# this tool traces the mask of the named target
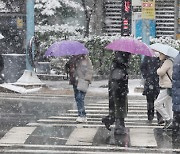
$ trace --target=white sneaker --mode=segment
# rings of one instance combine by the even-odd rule
[[[84,117],[78,116],[76,120],[76,122],[80,123],[84,123],[87,122],[87,117]]]

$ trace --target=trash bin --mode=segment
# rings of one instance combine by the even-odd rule
[[[26,69],[26,54],[2,54],[4,61],[4,70],[1,72],[4,74],[5,82],[10,83],[16,82],[23,74],[25,69]]]

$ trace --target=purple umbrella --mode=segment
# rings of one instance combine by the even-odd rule
[[[117,40],[116,40],[108,44],[105,48],[108,49],[115,51],[119,51],[128,52],[134,54],[139,54],[152,57],[154,56],[154,53],[150,47],[149,47],[144,43],[140,41],[135,39],[126,38],[122,38]]]
[[[45,56],[50,56],[59,57],[64,56],[73,55],[88,54],[88,49],[81,43],[77,41],[65,40],[62,41],[53,43],[47,50],[45,53]]]

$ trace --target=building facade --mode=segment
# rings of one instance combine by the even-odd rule
[[[175,38],[180,38],[180,12],[179,14],[180,6],[180,0],[156,0],[155,3],[155,33],[156,37],[167,36],[169,36]],[[126,0],[104,0],[103,3],[104,27],[103,25],[102,31],[108,35],[115,35],[118,33],[122,34],[121,33],[121,28],[123,23],[122,18],[122,8],[123,2]],[[135,28],[136,28],[134,24],[133,23],[134,18],[139,17],[137,18],[141,18],[141,0],[132,0],[132,27],[132,31],[131,32],[133,36],[135,31],[134,27]],[[138,16],[134,17],[135,13],[133,12],[138,12]]]
[[[175,3],[175,7],[176,5],[175,10],[175,37],[178,39],[180,39],[180,0],[176,0]]]

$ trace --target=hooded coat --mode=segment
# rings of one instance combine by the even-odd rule
[[[172,84],[172,99],[173,107],[173,111],[178,112],[180,112],[180,52],[176,58],[175,58],[173,67]]]

